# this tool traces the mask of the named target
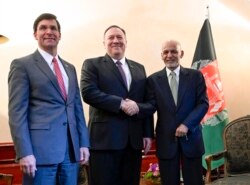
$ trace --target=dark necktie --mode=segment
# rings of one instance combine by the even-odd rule
[[[177,106],[177,101],[178,87],[176,77],[176,73],[172,71],[170,74],[170,87],[174,100],[174,101]]]
[[[127,83],[126,76],[124,71],[122,67],[122,63],[119,61],[117,61],[116,64],[122,77],[124,83],[127,88],[128,88]]]
[[[54,70],[56,75],[57,81],[61,91],[61,95],[62,94],[65,101],[66,101],[67,97],[66,89],[65,86],[62,75],[61,71],[59,67],[58,62],[56,58],[53,58],[52,63],[53,61]]]

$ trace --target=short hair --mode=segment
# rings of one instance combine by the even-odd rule
[[[124,29],[119,26],[115,25],[112,25],[108,27],[104,32],[104,37],[106,33],[106,32],[112,28],[117,28],[121,30],[124,34],[126,37],[126,33]]]
[[[61,32],[61,27],[59,21],[58,21],[56,16],[50,13],[44,13],[42,14],[36,18],[36,20],[34,22],[33,26],[34,34],[37,30],[37,27],[40,21],[41,22],[43,20],[56,20],[56,21],[58,28],[59,32]]]

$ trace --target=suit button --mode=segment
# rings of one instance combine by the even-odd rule
[[[65,126],[68,124],[65,122],[62,124]]]

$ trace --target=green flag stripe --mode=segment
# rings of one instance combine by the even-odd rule
[[[222,111],[218,113],[214,116],[205,121],[203,124],[206,125],[214,126],[224,121],[224,120],[228,120],[228,114],[227,110],[223,109],[225,110],[222,110]]]
[[[224,149],[223,136],[223,132],[224,128],[228,121],[228,119],[226,119],[222,121],[215,125],[203,125],[203,131],[202,129],[203,135],[203,139],[206,144],[205,145],[205,153],[203,156],[203,167],[206,168],[207,168],[207,166],[204,159],[205,157],[205,156],[219,152],[223,151]],[[223,159],[216,161],[212,161],[212,169],[214,169],[224,164],[224,159]]]

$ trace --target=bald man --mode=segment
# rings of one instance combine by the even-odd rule
[[[139,104],[140,114],[151,114],[157,111],[156,140],[157,158],[158,156],[162,183],[162,185],[180,185],[180,165],[182,170],[185,185],[203,185],[202,170],[202,156],[204,153],[204,146],[202,136],[202,128],[200,123],[208,109],[208,98],[207,98],[205,81],[202,73],[196,70],[185,68],[180,66],[180,62],[184,55],[184,51],[181,49],[181,45],[178,41],[170,40],[163,43],[162,48],[161,57],[165,65],[164,69],[153,74],[148,78],[147,97],[147,103],[143,104]]]

